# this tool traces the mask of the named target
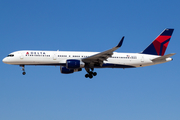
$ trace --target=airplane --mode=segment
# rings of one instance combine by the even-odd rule
[[[122,46],[124,38],[124,35],[122,38],[118,44],[118,45],[110,49],[103,52],[86,52],[64,51],[53,51],[31,50],[26,50],[16,51],[11,53],[1,61],[7,64],[18,65],[23,68],[22,69],[22,74],[24,75],[26,74],[25,69],[25,65],[41,65],[60,66],[60,72],[63,74],[70,74],[76,72],[82,71],[83,67],[86,70],[87,74],[85,74],[86,79],[87,78],[92,78],[98,74],[94,72],[94,68],[135,68],[154,65],[168,62],[173,60],[171,56],[175,55],[175,53],[164,55],[167,47],[168,45],[174,29],[171,29],[167,28],[145,49],[142,52],[138,53],[123,53],[113,52]]]

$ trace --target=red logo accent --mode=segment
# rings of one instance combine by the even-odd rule
[[[25,53],[28,54],[29,54],[29,52]]]
[[[164,54],[169,42],[168,42],[162,46],[164,47],[162,48],[161,48],[161,44],[165,41],[171,38],[171,36],[158,36],[153,43],[154,46],[158,55],[164,55]],[[160,53],[160,49],[163,49],[162,52],[163,53]]]

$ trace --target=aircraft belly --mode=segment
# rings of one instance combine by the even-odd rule
[[[122,64],[115,64],[109,63],[105,63],[101,66],[93,66],[96,68],[135,68],[135,66]]]

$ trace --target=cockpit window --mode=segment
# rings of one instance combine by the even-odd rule
[[[10,54],[6,57],[14,57],[14,54]]]

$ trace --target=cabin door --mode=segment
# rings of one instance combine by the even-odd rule
[[[144,55],[142,55],[141,62],[144,62]]]
[[[53,60],[57,60],[57,53],[54,53],[53,58]]]
[[[21,60],[24,59],[24,55],[25,54],[21,53],[20,58]]]

